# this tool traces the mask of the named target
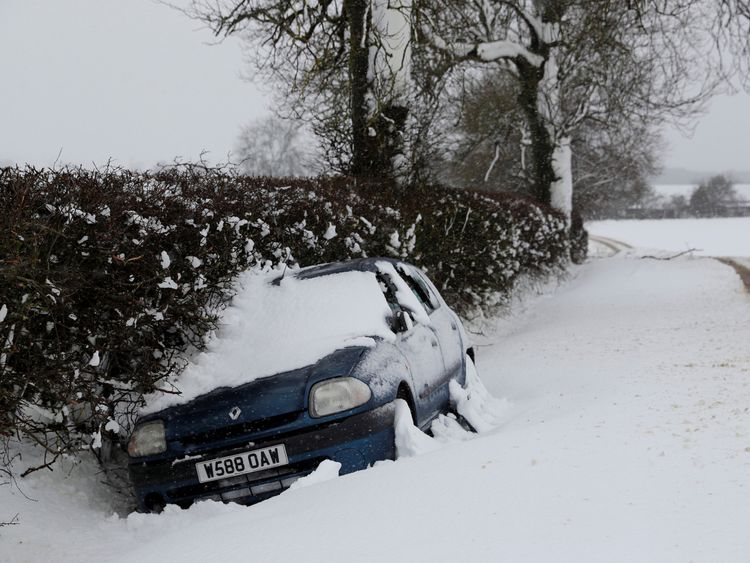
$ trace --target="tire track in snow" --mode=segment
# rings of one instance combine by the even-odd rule
[[[632,249],[632,246],[624,242],[606,237],[595,235],[589,235],[589,240],[593,242],[597,243],[603,246],[612,251],[612,255],[613,255],[625,250]]]

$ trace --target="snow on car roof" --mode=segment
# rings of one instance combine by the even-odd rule
[[[221,326],[216,335],[210,339],[206,350],[198,354],[172,383],[182,392],[178,395],[158,393],[148,396],[144,413],[154,412],[173,405],[182,404],[220,387],[234,387],[260,378],[311,365],[336,350],[348,346],[372,346],[375,342],[372,337],[395,340],[387,320],[391,313],[374,272],[348,270],[312,277],[287,272],[283,277],[278,271],[271,275],[247,272],[240,276],[237,286],[238,291],[231,304],[223,313]]]

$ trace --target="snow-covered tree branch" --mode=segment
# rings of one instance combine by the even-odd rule
[[[529,178],[537,198],[555,206],[569,216],[572,202],[572,140],[579,128],[589,121],[616,124],[630,120],[657,124],[665,120],[683,121],[702,109],[703,104],[716,90],[728,73],[726,68],[712,64],[717,54],[717,42],[728,45],[728,30],[716,25],[717,5],[701,0],[649,1],[624,3],[611,0],[488,0],[481,2],[463,1],[447,4],[435,3],[423,19],[423,36],[430,47],[452,56],[454,68],[474,69],[487,64],[510,72],[519,85],[519,105],[526,119],[529,133]],[[726,0],[725,12],[741,20],[742,1]],[[733,52],[742,52],[743,42],[735,24]]]
[[[324,151],[331,157],[329,164],[340,171],[362,177],[401,177],[406,159],[404,141],[411,98],[412,0],[253,0],[223,0],[216,2],[195,0],[189,12],[191,16],[205,22],[218,37],[239,34],[246,40],[254,72],[268,81],[281,84],[276,98],[282,110],[311,124],[313,130],[328,144],[336,148],[337,155]]]

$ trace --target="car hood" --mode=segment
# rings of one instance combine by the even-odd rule
[[[197,445],[217,441],[235,434],[246,435],[253,432],[283,426],[296,420],[307,410],[307,393],[314,383],[327,378],[345,376],[349,374],[367,349],[363,347],[349,347],[337,351],[306,367],[258,379],[241,386],[220,388],[199,397],[185,404],[174,406],[144,418],[143,421],[158,418],[165,421],[167,441]]]

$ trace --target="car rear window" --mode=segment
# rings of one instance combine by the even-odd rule
[[[422,277],[415,269],[405,264],[400,264],[397,269],[413,293],[424,307],[428,314],[439,308],[439,302]]]

